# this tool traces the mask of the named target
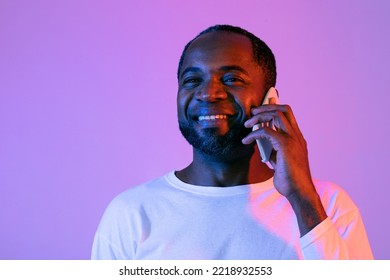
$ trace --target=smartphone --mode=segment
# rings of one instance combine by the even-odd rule
[[[260,153],[262,161],[262,162],[267,163],[269,160],[273,149],[272,145],[268,139],[260,139],[256,140]],[[261,105],[264,105],[269,104],[271,98],[273,98],[277,105],[278,103],[279,105],[279,98],[277,90],[273,87],[271,87],[266,94]],[[275,128],[273,124],[269,122],[265,123],[260,123],[253,126],[253,131],[258,129],[263,126],[270,127]]]

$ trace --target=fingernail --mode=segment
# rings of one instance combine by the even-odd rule
[[[269,100],[269,104],[276,104],[277,102],[276,103],[276,98],[275,97],[271,97]]]

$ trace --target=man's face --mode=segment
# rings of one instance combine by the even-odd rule
[[[178,117],[180,129],[187,141],[195,148],[207,154],[216,156],[221,155],[226,156],[244,147],[241,141],[250,131],[244,127],[244,123],[250,116],[251,108],[259,106],[265,93],[263,71],[254,60],[252,46],[250,40],[243,35],[220,31],[202,35],[196,39],[187,50],[179,76],[179,86],[177,99]]]

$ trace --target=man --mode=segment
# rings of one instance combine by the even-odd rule
[[[352,201],[342,189],[331,183],[313,181],[310,173],[306,143],[289,106],[273,104],[260,106],[265,94],[276,82],[276,68],[273,54],[263,41],[241,28],[225,25],[217,25],[203,31],[185,47],[179,64],[177,105],[180,130],[189,143],[193,146],[193,162],[182,170],[172,172],[162,177],[126,191],[113,200],[105,212],[95,237],[92,259],[373,259],[372,253],[359,211]],[[267,139],[271,142],[273,149],[270,161],[272,168],[262,163],[256,143],[256,139]],[[266,126],[252,132],[254,124],[272,122],[276,130]]]

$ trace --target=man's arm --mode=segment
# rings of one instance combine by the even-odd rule
[[[364,226],[363,222],[358,209],[353,210],[346,213],[339,217],[328,218],[301,238],[299,243],[303,253],[304,259],[340,259],[369,260],[373,259],[373,255],[371,249]],[[346,201],[340,196],[338,196],[338,200],[342,203]]]
[[[249,128],[260,122],[265,122],[272,121],[277,131],[267,127],[262,128],[249,134],[243,141],[244,144],[248,144],[259,138],[267,138],[272,144],[273,148],[276,152],[271,155],[270,162],[275,170],[274,179],[274,184],[276,189],[284,196],[288,199],[296,215],[301,236],[305,235],[309,231],[326,219],[327,216],[320,199],[317,193],[312,180],[309,167],[307,145],[299,128],[291,109],[288,105],[268,105],[258,107],[252,110],[253,117],[246,122],[245,126]]]
[[[260,138],[269,139],[275,151],[271,156],[270,162],[274,169],[274,186],[289,202],[296,216],[301,238],[300,242],[305,258],[314,259],[373,259],[367,236],[359,212],[355,206],[356,210],[353,215],[348,214],[334,222],[328,217],[312,179],[308,159],[307,144],[299,128],[291,109],[288,105],[281,105],[271,104],[252,109],[253,116],[244,124],[249,128],[260,122],[267,122],[272,121],[276,130],[267,127],[263,127],[251,133],[243,139],[243,144],[248,144]]]

